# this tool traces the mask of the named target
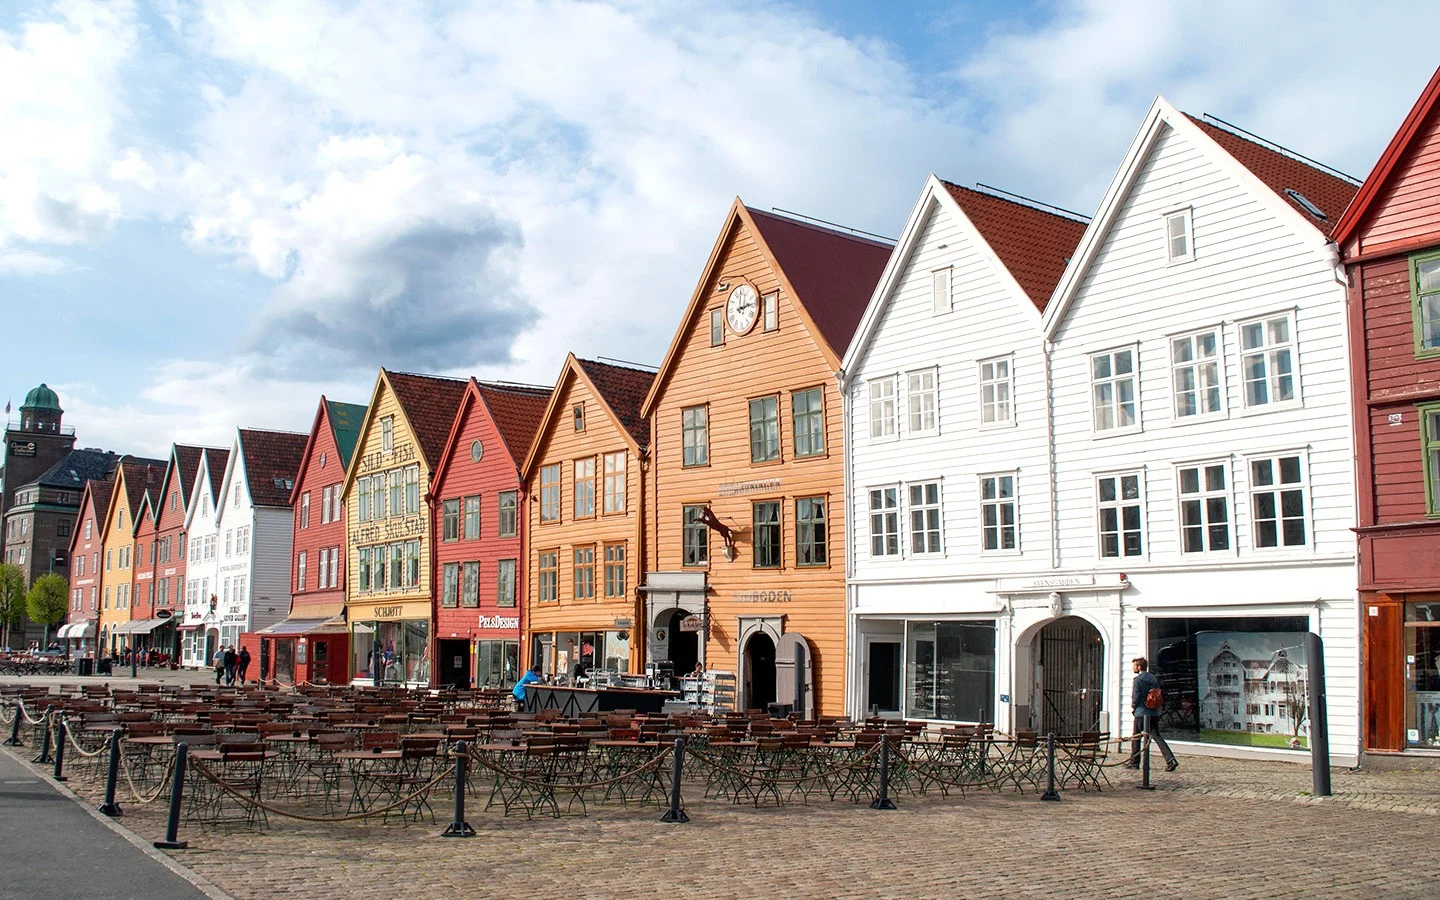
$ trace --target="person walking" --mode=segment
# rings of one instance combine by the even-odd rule
[[[221,685],[225,670],[224,658],[225,656],[225,646],[219,646],[216,651],[212,661],[215,672],[215,685]]]
[[[235,681],[238,658],[233,646],[226,648],[224,655],[224,669],[226,684],[233,685]]]
[[[1166,762],[1167,771],[1175,771],[1180,764],[1160,732],[1160,720],[1163,704],[1163,699],[1158,678],[1148,670],[1148,660],[1144,657],[1137,657],[1132,662],[1132,669],[1135,674],[1132,684],[1131,699],[1134,721],[1132,733],[1130,758],[1124,765],[1129,768],[1140,767],[1141,735],[1148,734],[1152,742],[1158,746]]]
[[[248,648],[242,647],[237,658],[238,666],[238,674],[239,680],[242,685],[246,682],[246,674],[252,658]]]

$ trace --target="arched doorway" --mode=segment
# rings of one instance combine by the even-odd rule
[[[745,709],[765,709],[776,700],[776,644],[766,633],[756,632],[750,636],[746,643],[744,653],[744,676],[745,680],[744,705]]]
[[[1050,622],[1040,629],[1032,644],[1032,652],[1035,663],[1035,703],[1038,710],[1038,728],[1041,733],[1053,731],[1057,736],[1074,736],[1086,731],[1099,731],[1103,705],[1105,653],[1103,638],[1095,626],[1083,618],[1068,615]]]
[[[211,628],[207,630],[205,638],[205,651],[204,656],[201,662],[201,667],[208,667],[213,666],[213,660],[219,644],[219,629]]]
[[[663,626],[668,630],[669,642],[669,658],[673,666],[674,674],[678,677],[688,676],[695,668],[699,660],[700,645],[698,632],[693,631],[687,632],[681,630],[680,622],[691,615],[686,609],[676,608],[665,618]]]

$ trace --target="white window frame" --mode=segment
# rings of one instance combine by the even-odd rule
[[[953,307],[953,274],[952,267],[946,266],[931,271],[932,315],[939,315],[950,312]]]
[[[978,386],[979,416],[979,428],[985,429],[1015,426],[1014,355],[1008,355],[978,360],[976,366]],[[1002,419],[998,417],[989,422],[985,421],[986,409],[993,406],[998,410],[1001,402],[997,399],[991,401],[986,398],[986,387],[996,387],[994,394],[997,398],[1002,385],[1006,394],[1004,402],[1006,414]],[[994,367],[1003,362],[1006,374],[1003,378],[986,378],[986,366]]]
[[[723,346],[725,342],[724,308],[720,307],[710,310],[710,334],[709,343],[711,347]]]
[[[938,380],[938,366],[932,366],[909,371],[906,374],[906,417],[907,433],[913,435],[933,435],[939,433]],[[930,382],[929,390],[915,387],[916,379],[924,380],[928,375]],[[928,411],[930,421],[928,427],[924,423],[925,415]],[[915,427],[917,413],[920,417],[921,427]],[[924,402],[928,397],[929,407],[926,411]],[[920,407],[917,411],[917,400]]]
[[[1309,474],[1308,449],[1289,448],[1265,452],[1252,453],[1244,456],[1247,524],[1249,528],[1249,548],[1258,554],[1268,555],[1311,551],[1315,546],[1313,495]],[[1306,505],[1301,519],[1306,529],[1305,543],[1288,545],[1280,543],[1273,547],[1262,547],[1258,544],[1259,530],[1254,501],[1257,492],[1253,479],[1253,463],[1268,460],[1275,462],[1282,458],[1291,456],[1298,457],[1301,477],[1299,484]],[[1277,518],[1277,538],[1283,535],[1283,518]],[[1261,492],[1269,492],[1271,487],[1267,486]]]
[[[1177,549],[1181,556],[1189,558],[1202,558],[1232,557],[1237,554],[1239,541],[1237,525],[1238,507],[1236,497],[1233,458],[1224,457],[1181,461],[1173,463],[1173,472],[1176,498],[1175,511]],[[1223,496],[1227,505],[1227,526],[1229,548],[1210,549],[1209,530],[1212,526],[1205,501]],[[1185,546],[1185,534],[1186,526],[1183,509],[1184,503],[1198,500],[1201,504],[1202,526],[1206,547],[1202,550],[1188,551]],[[1204,480],[1206,468],[1220,465],[1227,483],[1222,491],[1206,490]],[[1197,470],[1197,485],[1199,489],[1196,493],[1184,493],[1181,484],[1181,472],[1190,469]]]
[[[1195,260],[1193,217],[1193,207],[1169,209],[1162,214],[1162,222],[1165,258],[1168,266]],[[1185,252],[1177,255],[1173,251],[1173,237],[1171,231],[1171,221],[1179,221],[1183,228],[1185,243]]]
[[[1241,415],[1253,415],[1272,411],[1294,409],[1302,406],[1301,379],[1298,340],[1296,329],[1296,311],[1292,308],[1236,321],[1236,343],[1239,360]],[[1287,400],[1268,399],[1265,403],[1251,404],[1249,400],[1246,366],[1246,358],[1258,355],[1265,357],[1267,397],[1273,397],[1274,380],[1272,354],[1281,349],[1288,349],[1290,356],[1290,378],[1292,385],[1292,398]],[[1289,338],[1285,344],[1269,344],[1268,326],[1271,321],[1281,318],[1286,319]],[[1244,347],[1244,337],[1245,327],[1260,323],[1266,343],[1248,352]]]
[[[1101,561],[1147,560],[1150,548],[1147,511],[1146,470],[1142,468],[1094,472],[1092,480],[1094,492],[1095,512],[1096,558]],[[1138,506],[1139,514],[1138,530],[1140,539],[1140,553],[1131,555],[1125,555],[1125,533],[1131,529],[1124,528],[1123,509],[1131,505]],[[1117,555],[1105,556],[1103,542],[1104,535],[1100,520],[1102,510],[1113,507],[1117,512]],[[1133,502],[1127,502],[1123,497],[1123,480],[1127,477],[1136,477],[1138,495]],[[1101,482],[1106,479],[1115,479],[1117,491],[1115,501],[1103,501],[1101,495]]]
[[[871,486],[866,489],[866,512],[869,531],[870,558],[899,558],[903,556],[904,544],[902,522],[901,497],[903,488],[899,483]],[[894,552],[875,553],[875,540],[878,535],[883,541],[894,540]],[[892,519],[894,526],[893,532],[884,528],[884,523],[887,518]],[[885,505],[885,492],[892,492],[893,504]],[[881,520],[881,530],[877,531],[876,526],[877,518]],[[877,493],[881,502],[879,506],[875,505]]]
[[[1171,334],[1166,339],[1170,371],[1171,419],[1174,424],[1182,425],[1225,418],[1227,414],[1227,378],[1224,328],[1220,325]],[[1200,368],[1210,360],[1197,355],[1186,361],[1179,361],[1176,357],[1176,341],[1191,341],[1192,353],[1198,345],[1198,340],[1207,336],[1213,337],[1215,342],[1215,353],[1213,361],[1217,371],[1217,382],[1219,406],[1216,410],[1204,411],[1200,402],[1205,390],[1201,385]],[[1181,392],[1178,381],[1180,373],[1187,368],[1194,371],[1193,391],[1196,399],[1196,413],[1182,416],[1179,406]]]
[[[385,416],[380,419],[381,433],[381,449],[382,453],[389,453],[393,451],[394,447],[394,420],[393,416]]]
[[[869,414],[869,431],[870,439],[876,441],[890,441],[899,439],[898,416],[898,375],[891,375],[869,380],[866,385],[866,392]],[[888,386],[888,393],[883,390],[877,394],[877,388]],[[881,427],[877,433],[877,425]]]
[[[769,332],[778,331],[778,291],[773,291],[762,296],[763,322],[763,332]]]
[[[943,557],[945,553],[945,530],[943,481],[938,478],[906,482],[904,494],[905,513],[902,545],[910,557]],[[918,513],[923,515],[934,512],[934,522],[938,545],[936,549],[917,549],[915,541],[916,532],[914,516]],[[936,497],[934,504],[924,500],[924,489],[933,485],[935,489]],[[910,492],[916,489],[921,491],[922,502],[915,503]],[[923,532],[927,535],[931,530],[929,526],[930,522],[926,520]],[[1018,546],[1018,526],[1017,528],[1017,548]],[[1018,525],[1018,506],[1016,512]]]
[[[979,528],[979,551],[982,556],[1020,556],[1022,546],[1019,519],[1018,488],[1018,470],[978,473],[976,482],[977,492],[977,517]],[[1015,545],[1012,549],[999,546],[1004,541],[998,540],[1004,529],[997,514],[997,548],[988,550],[985,545],[985,508],[987,503],[994,503],[998,507],[1004,505],[999,496],[999,483],[997,482],[996,499],[988,502],[983,495],[986,479],[1011,478],[1011,494],[1009,502],[1014,508],[1012,526],[1015,533]]]
[[[1105,436],[1136,433],[1142,430],[1140,400],[1139,348],[1137,342],[1089,353],[1086,360],[1091,414],[1091,431],[1093,436]],[[1132,384],[1132,403],[1134,411],[1134,422],[1127,425],[1119,424],[1114,415],[1122,406],[1118,398],[1118,387],[1122,377],[1115,374],[1115,356],[1124,353],[1130,354],[1131,366],[1128,377]],[[1111,388],[1111,404],[1112,420],[1117,422],[1108,428],[1099,428],[1099,407],[1096,401],[1096,389],[1102,384],[1109,384]],[[1110,375],[1098,379],[1095,375],[1095,361],[1101,357],[1110,357]]]

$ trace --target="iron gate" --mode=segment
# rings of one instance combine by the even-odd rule
[[[1040,729],[1042,733],[1052,731],[1058,736],[1074,736],[1086,731],[1100,730],[1100,717],[1103,706],[1104,646],[1098,630],[1084,619],[1071,616],[1049,623],[1040,632],[1039,678],[1041,698]]]

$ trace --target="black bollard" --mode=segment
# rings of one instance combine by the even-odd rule
[[[65,739],[68,731],[66,721],[63,716],[58,719],[55,735],[55,745],[53,779],[58,782],[63,782],[68,779],[63,773],[65,745]]]
[[[879,792],[875,800],[870,804],[870,808],[877,810],[894,810],[898,808],[889,795],[889,734],[882,734],[881,738],[880,755]]]
[[[1151,771],[1151,756],[1150,751],[1151,745],[1149,729],[1149,717],[1145,717],[1146,726],[1143,741],[1143,753],[1141,765],[1142,771],[1142,782],[1139,789],[1150,791],[1156,790],[1150,781]]]
[[[10,737],[2,743],[6,746],[24,746],[20,736],[20,731],[23,721],[25,715],[24,710],[23,701],[17,700],[15,706],[15,717],[12,724],[12,729]]]
[[[132,679],[138,678],[137,666],[138,660],[138,654],[133,648],[130,654],[130,659],[131,675]]]
[[[467,838],[476,836],[476,831],[465,819],[466,774],[468,759],[468,752],[464,740],[455,745],[454,752],[456,757],[454,814],[452,822],[443,833],[442,837]]]
[[[181,742],[176,747],[175,766],[172,781],[170,801],[165,840],[153,841],[153,846],[159,849],[175,850],[188,848],[188,842],[178,840],[178,832],[182,797],[188,757],[188,744]]]
[[[1046,743],[1047,765],[1047,786],[1040,798],[1044,801],[1061,801],[1061,796],[1056,787],[1055,768],[1055,733],[1051,730],[1047,734]]]
[[[683,773],[684,741],[680,737],[674,740],[672,774],[672,785],[669,809],[662,816],[661,821],[666,823],[679,824],[688,822],[689,818],[682,806],[681,784]]]
[[[98,811],[105,815],[113,818],[121,816],[123,813],[116,800],[121,749],[122,730],[118,728],[112,730],[109,746],[110,751],[109,755],[105,794],[105,799]]]
[[[40,754],[32,761],[42,764],[48,764],[51,762],[50,749],[50,743],[52,728],[52,721],[53,706],[47,706],[44,719],[45,727],[42,739],[42,746]]]
[[[1320,636],[1310,631],[1305,638],[1306,662],[1308,670],[1308,714],[1310,721],[1310,743],[1312,754],[1312,788],[1315,796],[1332,796],[1329,755],[1327,707],[1323,646]]]

